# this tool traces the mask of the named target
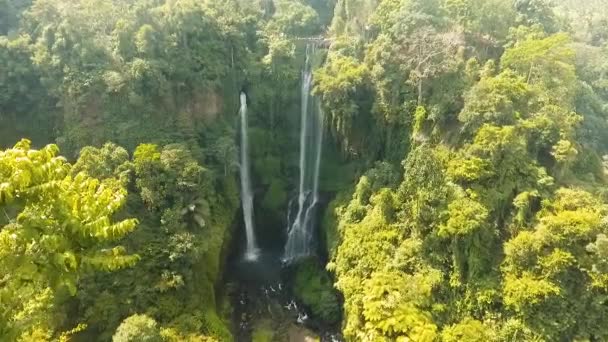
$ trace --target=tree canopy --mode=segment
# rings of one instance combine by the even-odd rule
[[[321,334],[348,341],[608,341],[608,204],[608,7],[605,0],[23,0],[0,0],[0,341],[284,341],[301,335],[300,322]],[[242,133],[248,135],[255,233],[262,255],[258,265],[240,260],[244,236],[238,182]],[[310,257],[290,264],[280,261],[295,207],[307,204],[313,230]],[[299,165],[317,154],[298,142],[323,137],[314,194],[299,190],[298,180],[309,181],[312,165]],[[322,123],[302,121],[302,96],[309,99]],[[310,94],[302,94],[303,73],[311,72]]]

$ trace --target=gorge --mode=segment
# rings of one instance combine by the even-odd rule
[[[608,130],[608,5],[601,0],[0,0],[0,341],[151,342],[419,341],[428,342],[608,341]]]

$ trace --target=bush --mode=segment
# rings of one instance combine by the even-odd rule
[[[272,326],[272,322],[268,320],[263,320],[255,324],[254,329],[252,333],[252,342],[272,342],[274,337],[274,332]]]
[[[297,266],[295,279],[294,290],[296,297],[309,307],[314,316],[330,324],[337,323],[340,319],[340,305],[337,293],[334,289],[330,278],[327,272],[320,267],[316,261],[311,260],[303,263]]]
[[[117,329],[113,337],[113,342],[162,342],[162,339],[159,328],[155,320],[145,315],[135,314],[125,319]]]

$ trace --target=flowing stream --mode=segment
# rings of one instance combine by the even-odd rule
[[[310,43],[306,48],[306,61],[302,74],[301,97],[301,108],[300,149],[299,168],[300,172],[299,183],[299,190],[297,200],[297,212],[293,220],[288,217],[288,236],[285,248],[284,261],[289,262],[311,255],[313,251],[316,208],[319,200],[318,193],[318,183],[320,170],[323,138],[323,114],[317,99],[310,94],[312,79],[312,59],[316,47]]]
[[[240,166],[241,198],[246,234],[246,242],[245,259],[252,261],[257,259],[258,255],[258,249],[256,244],[254,223],[253,216],[253,194],[251,189],[250,170],[249,156],[248,135],[247,99],[246,93],[240,92],[240,107],[241,131]]]

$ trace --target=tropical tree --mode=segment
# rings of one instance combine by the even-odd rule
[[[97,271],[108,272],[131,266],[138,260],[138,255],[129,255],[123,247],[114,244],[134,229],[137,223],[136,219],[125,219],[114,223],[113,214],[125,204],[126,191],[116,179],[99,180],[82,173],[71,175],[71,165],[62,157],[58,156],[58,148],[53,144],[38,150],[31,149],[29,140],[22,140],[13,148],[0,152],[0,209],[2,213],[0,233],[0,269],[2,273],[0,284],[0,338],[11,340],[21,336],[42,336],[49,338],[56,334],[61,322],[51,318],[53,314],[61,313],[62,308],[55,306],[77,293],[79,280],[85,274]]]

